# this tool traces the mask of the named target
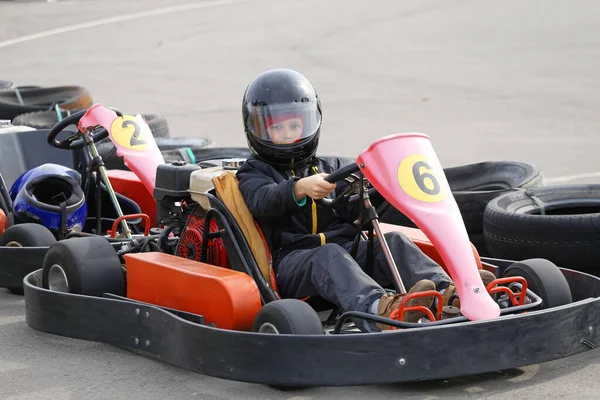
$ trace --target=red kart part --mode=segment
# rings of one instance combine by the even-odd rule
[[[443,299],[440,293],[434,290],[422,291],[424,292],[409,293],[403,298],[400,307],[392,312],[390,315],[390,319],[395,319],[402,322],[402,317],[406,311],[421,311],[425,313],[427,318],[432,322],[441,319],[443,307]],[[406,304],[409,300],[422,297],[428,297],[430,296],[437,297],[437,302],[436,315],[434,315],[430,309],[423,306],[406,306]],[[397,329],[393,325],[390,329]]]
[[[148,125],[140,114],[135,116],[129,115],[118,116],[116,112],[99,104],[94,104],[87,111],[78,124],[79,131],[83,132],[90,127],[101,126],[108,131],[110,139],[116,147],[118,156],[123,157],[125,165],[138,176],[148,192],[152,196],[154,191],[157,166],[166,163],[156,143]]]
[[[255,318],[262,305],[258,289],[253,279],[244,273],[182,258],[164,253],[150,252],[124,255],[127,272],[127,298],[204,316],[206,324],[214,324],[217,328],[233,330],[251,330]]]
[[[525,278],[518,276],[513,277],[498,278],[488,284],[487,289],[490,294],[493,294],[502,292],[508,295],[511,302],[512,306],[523,305],[525,304],[527,290],[528,286],[527,282]],[[510,283],[520,283],[522,287],[520,293],[516,294],[508,287],[499,285],[506,285]]]
[[[457,204],[453,196],[440,163],[432,147],[428,136],[420,133],[407,133],[386,136],[373,142],[357,159],[357,164],[364,175],[378,191],[382,195],[396,208],[412,220],[426,235],[437,249],[456,286],[461,302],[461,313],[471,320],[483,320],[497,318],[500,314],[500,307],[489,295],[478,272],[478,266],[472,250],[468,235]]]
[[[140,218],[144,219],[144,236],[148,236],[150,228],[150,218],[145,214],[129,214],[117,218],[114,222],[111,230],[107,231],[111,238],[115,238],[116,233],[118,224],[123,221]]]
[[[205,219],[192,216],[187,226],[187,228],[182,234],[179,241],[179,245],[177,249],[177,255],[181,257],[197,261],[201,261],[201,252]],[[207,254],[206,263],[224,268],[231,268],[225,247],[221,238],[209,238],[207,245]],[[211,220],[210,225],[209,232],[214,233],[220,231],[215,220]]]
[[[4,230],[8,228],[9,224],[8,218],[2,209],[0,209],[0,233],[1,235],[4,231]]]
[[[114,190],[118,193],[131,199],[139,205],[143,213],[150,217],[150,223],[151,227],[157,226],[156,213],[156,201],[151,193],[148,192],[140,179],[134,172],[125,170],[107,170],[107,174]]]

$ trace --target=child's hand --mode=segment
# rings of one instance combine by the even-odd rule
[[[324,198],[336,188],[336,184],[327,182],[324,178],[329,174],[323,173],[318,174],[300,179],[295,185],[294,190],[294,195],[297,200],[301,200],[304,196],[308,196],[315,200],[318,200]]]

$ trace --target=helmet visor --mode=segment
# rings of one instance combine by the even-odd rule
[[[248,105],[248,119],[245,121],[247,129],[255,136],[261,140],[275,144],[291,144],[299,142],[303,139],[313,136],[317,131],[321,122],[321,114],[315,103],[290,103],[286,104],[262,105],[258,106]]]

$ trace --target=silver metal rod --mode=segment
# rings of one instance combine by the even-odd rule
[[[106,186],[111,200],[117,212],[118,217],[122,217],[123,213],[113,188],[108,177],[105,166],[100,166],[98,170],[102,177],[102,179]],[[100,156],[94,143],[91,139],[91,133],[89,138],[85,137],[90,150],[93,159]],[[127,220],[122,220],[121,223],[124,233],[128,239],[132,239],[132,235],[127,224]]]
[[[375,231],[383,252],[386,258],[395,287],[399,294],[405,294],[406,290],[398,270],[386,240],[381,230],[379,222],[376,218],[371,221]],[[371,203],[369,197],[363,200],[366,208],[371,207]]]

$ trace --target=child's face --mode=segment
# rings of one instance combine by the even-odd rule
[[[286,120],[276,123],[272,125],[267,128],[267,132],[272,142],[276,144],[290,144],[296,141],[301,138],[303,130],[303,123],[301,118],[291,118]]]

